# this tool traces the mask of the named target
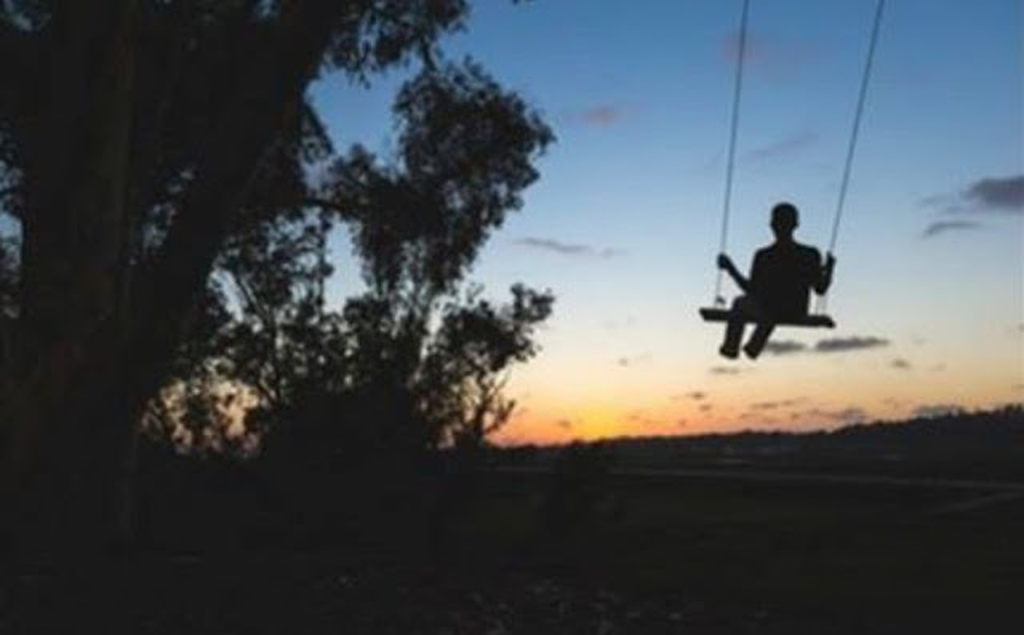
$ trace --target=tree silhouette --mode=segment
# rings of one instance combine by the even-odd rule
[[[516,97],[502,92],[473,64],[438,69],[436,43],[443,34],[462,28],[468,9],[464,0],[400,0],[186,1],[124,0],[99,4],[14,0],[0,4],[0,190],[3,227],[19,256],[4,243],[0,295],[3,302],[0,413],[3,424],[3,504],[9,520],[43,539],[94,545],[121,513],[125,479],[132,471],[137,422],[158,391],[223,373],[209,347],[250,347],[230,371],[254,388],[287,400],[297,387],[274,380],[274,369],[300,361],[309,337],[333,333],[336,316],[322,315],[322,271],[310,271],[306,253],[338,219],[353,223],[373,275],[412,261],[423,269],[414,277],[431,298],[451,289],[487,234],[518,201],[519,191],[536,177],[527,160],[551,135]],[[411,58],[422,59],[426,70],[404,90],[396,110],[406,120],[400,165],[382,169],[362,150],[335,161],[326,182],[315,181],[316,167],[330,161],[333,153],[318,116],[304,95],[319,73],[336,70],[359,82]],[[273,352],[269,366],[252,365],[260,346]],[[391,214],[404,220],[398,237],[390,235]],[[390,246],[415,244],[418,257]],[[283,320],[291,330],[283,336],[272,329]],[[240,296],[240,320],[229,311]],[[307,378],[325,370],[310,363]],[[395,299],[398,286],[379,289]]]
[[[376,445],[410,444],[417,451],[447,445],[479,445],[510,416],[514,404],[501,396],[505,369],[534,355],[533,328],[550,314],[552,297],[517,284],[512,290],[512,302],[500,308],[481,298],[478,286],[461,291],[467,269],[492,228],[521,203],[518,193],[537,177],[530,159],[552,139],[550,131],[514,94],[505,93],[474,64],[431,69],[410,81],[401,93],[396,109],[403,157],[417,156],[386,167],[360,147],[332,164],[323,197],[315,200],[315,212],[230,239],[221,262],[224,281],[240,307],[237,318],[221,322],[212,316],[198,334],[202,343],[183,347],[181,368],[151,414],[165,435],[196,443],[195,449],[239,448],[222,434],[226,423],[223,412],[239,401],[241,391],[224,389],[229,384],[250,390],[246,431],[276,439],[276,444],[298,445],[305,454],[319,450],[336,454],[343,445],[355,446],[365,459],[369,436],[383,436]],[[325,232],[338,220],[352,226],[369,290],[337,312],[325,307],[323,288],[332,271],[325,258]],[[414,90],[431,95],[412,109],[407,105]],[[406,426],[404,432],[387,431],[388,426]],[[369,421],[377,431],[358,430]]]

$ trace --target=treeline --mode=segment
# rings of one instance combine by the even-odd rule
[[[898,475],[919,475],[955,477],[1024,479],[1024,406],[1015,404],[996,409],[971,412],[961,411],[894,422],[857,423],[828,431],[748,431],[690,436],[616,438],[586,444],[600,450],[614,466],[667,468],[686,466],[780,468],[880,472]],[[497,460],[506,465],[549,466],[564,451],[563,447],[521,446],[504,450]]]

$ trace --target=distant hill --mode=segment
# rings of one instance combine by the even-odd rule
[[[880,422],[850,425],[830,431],[798,432],[776,431],[745,431],[733,433],[667,437],[624,437],[582,444],[602,451],[610,462],[617,467],[669,468],[682,466],[872,472],[901,475],[1024,480],[1024,406],[1017,404],[989,411],[959,412],[895,422]],[[498,460],[504,464],[541,466],[549,464],[565,447],[524,446],[500,451]]]

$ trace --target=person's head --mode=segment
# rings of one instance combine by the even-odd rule
[[[773,207],[771,217],[771,227],[777,239],[787,238],[791,238],[795,229],[798,225],[798,212],[796,207],[790,203],[786,202],[781,202]]]

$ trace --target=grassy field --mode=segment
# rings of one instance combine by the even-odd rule
[[[734,480],[610,477],[595,505],[595,516],[559,539],[535,542],[541,484],[503,483],[480,514],[464,527],[466,544],[475,536],[499,535],[511,550],[537,548],[533,559],[584,581],[601,580],[642,596],[664,597],[679,593],[763,617],[765,633],[821,628],[821,632],[896,632],[901,627],[952,632],[956,626],[990,632],[1024,632],[1024,620],[1012,611],[1024,588],[1024,498],[997,502],[961,512],[950,511],[960,503],[988,495],[981,491],[832,484],[739,482]]]
[[[732,479],[630,478],[607,475],[589,485],[577,515],[553,524],[551,475],[491,474],[478,480],[474,502],[454,516],[447,536],[432,547],[408,538],[424,532],[400,522],[338,548],[219,551],[193,554],[148,552],[120,564],[90,565],[58,576],[41,567],[24,569],[3,591],[1,632],[272,633],[1024,633],[1019,604],[1024,588],[1024,499],[1004,500],[956,513],[950,506],[986,496],[987,492],[938,488],[748,482]]]

